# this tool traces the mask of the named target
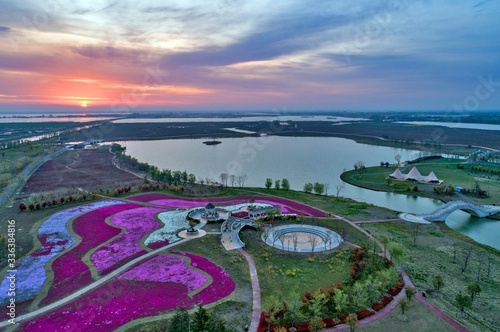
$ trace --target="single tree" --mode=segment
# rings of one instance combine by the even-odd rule
[[[181,308],[180,308],[178,309],[177,309],[172,319],[167,331],[170,332],[188,331],[190,328],[190,319],[189,314],[185,309]]]
[[[442,276],[440,275],[434,275],[431,280],[433,286],[435,290],[439,291],[444,285],[444,280]]]
[[[351,332],[354,332],[357,327],[359,326],[358,324],[358,320],[356,315],[349,314],[346,318],[345,322],[346,322],[347,326],[348,325]]]
[[[229,177],[228,173],[221,173],[219,177],[221,182],[224,186],[227,186],[227,182]]]
[[[238,175],[237,180],[239,187],[244,187],[245,182],[247,178],[247,175],[245,174],[243,174],[239,176]]]
[[[281,181],[278,179],[279,180],[275,180],[275,189],[278,190],[279,190],[281,186],[280,185]]]
[[[473,304],[475,298],[482,290],[480,286],[476,283],[474,282],[467,285],[466,290],[469,295],[471,300],[471,304]]]
[[[207,326],[206,326],[209,321],[210,317],[208,314],[206,309],[200,305],[199,304],[197,311],[194,313],[191,326],[191,331],[197,331],[202,332],[206,330]]]
[[[408,301],[405,297],[401,297],[398,302],[399,307],[402,315],[404,316],[406,311],[408,308]]]
[[[470,297],[460,292],[456,295],[455,299],[455,303],[459,309],[462,314],[464,313],[465,309],[470,307],[472,306],[472,302]]]
[[[359,160],[355,163],[354,167],[356,171],[357,170],[360,176],[361,176],[364,171],[366,168],[366,167],[363,161]]]
[[[326,327],[326,325],[321,317],[315,316],[309,322],[309,324],[308,331],[312,332],[316,332]]]
[[[265,182],[265,187],[268,189],[270,189],[273,183],[272,179],[271,178],[267,178]]]
[[[229,176],[229,179],[232,187],[234,187],[235,182],[236,180],[236,176],[232,174]]]
[[[416,292],[415,288],[409,286],[405,286],[405,295],[408,301],[409,304],[415,295],[416,293]]]
[[[471,246],[470,246],[465,249],[464,250],[464,263],[461,272],[463,273],[466,269],[468,265],[469,260],[473,250]]]
[[[314,182],[313,188],[315,193],[319,195],[322,195],[324,191],[324,184],[322,183],[316,182],[315,184]]]
[[[395,157],[395,159],[397,163],[397,165],[400,165],[401,157],[401,155],[397,154]]]
[[[283,190],[288,190],[286,191],[290,190],[290,185],[289,180],[285,178],[281,180],[281,186]]]
[[[311,183],[308,183],[304,184],[304,191],[307,193],[311,193],[313,189],[313,184]]]
[[[343,183],[335,186],[336,190],[336,198],[339,198],[339,196],[341,192],[345,187],[345,186]]]

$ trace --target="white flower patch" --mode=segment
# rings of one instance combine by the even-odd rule
[[[164,225],[163,227],[153,232],[149,236],[145,241],[145,245],[147,246],[152,243],[168,240],[170,244],[178,241],[181,239],[177,236],[177,232],[181,229],[190,227],[186,218],[188,214],[191,210],[184,210],[182,211],[176,210],[174,211],[170,211],[164,212],[159,214],[158,217]]]

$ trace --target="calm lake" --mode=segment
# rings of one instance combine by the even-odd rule
[[[218,139],[223,144],[207,146],[203,144],[204,139],[193,139],[117,142],[127,147],[127,153],[141,161],[157,166],[161,169],[184,170],[202,179],[208,178],[218,182],[221,173],[247,176],[244,186],[264,187],[265,178],[279,179],[288,178],[292,189],[301,190],[306,182],[315,182],[328,183],[330,187],[328,195],[336,195],[335,187],[342,183],[339,176],[344,170],[351,169],[357,161],[363,161],[366,166],[379,165],[381,161],[395,162],[394,157],[399,154],[402,161],[415,159],[421,155],[420,151],[360,144],[348,139],[329,137],[291,137],[265,136],[255,137]],[[430,212],[443,204],[439,201],[425,198],[367,190],[346,184],[340,195],[346,197],[403,212],[419,213]],[[456,211],[447,218],[446,225],[474,239],[478,242],[500,249],[500,222],[483,218],[475,218],[462,211]]]

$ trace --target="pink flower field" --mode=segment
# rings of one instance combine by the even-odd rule
[[[111,331],[134,319],[156,315],[162,312],[173,310],[178,307],[192,308],[198,303],[206,304],[211,303],[227,296],[235,289],[234,281],[219,267],[205,258],[193,254],[179,253],[191,259],[191,265],[207,273],[213,278],[213,282],[191,299],[188,295],[190,289],[198,289],[202,284],[202,274],[194,271],[189,282],[183,281],[171,276],[172,269],[188,270],[184,265],[180,267],[181,258],[169,256],[157,256],[130,271],[81,297],[67,305],[56,309],[48,314],[28,322],[23,323],[20,327],[20,331],[49,331],[53,332],[62,331]],[[168,263],[173,269],[166,268],[156,271],[157,276],[151,276],[155,280],[141,281],[135,278],[148,279],[146,274],[164,262]]]
[[[95,251],[91,258],[97,269],[100,274],[105,274],[122,264],[131,260],[134,258],[146,253],[139,245],[143,236],[160,226],[154,217],[165,209],[158,208],[143,207],[132,209],[118,213],[111,218],[111,223],[126,229],[127,230],[111,242],[107,244]]]
[[[54,275],[52,284],[47,296],[43,299],[42,304],[48,304],[73,292],[87,285],[93,281],[88,266],[82,262],[83,256],[89,251],[102,243],[111,239],[120,233],[121,229],[108,225],[105,221],[105,219],[117,213],[136,208],[140,206],[133,204],[121,204],[112,206],[105,207],[89,212],[78,217],[73,222],[73,231],[82,238],[81,242],[74,248],[56,259],[52,264],[52,268]]]
[[[169,282],[180,284],[187,287],[188,291],[191,292],[201,287],[207,282],[207,278],[202,274],[185,266],[185,260],[180,257],[158,255],[137,267],[130,270],[119,276],[118,279],[142,281]]]

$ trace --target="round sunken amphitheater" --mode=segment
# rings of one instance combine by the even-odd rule
[[[339,234],[326,228],[310,225],[284,225],[273,227],[264,243],[281,250],[301,252],[318,252],[332,249],[340,245],[342,241]],[[295,247],[293,242],[297,242]]]

